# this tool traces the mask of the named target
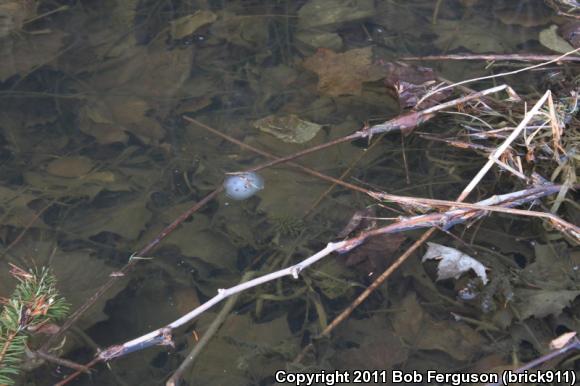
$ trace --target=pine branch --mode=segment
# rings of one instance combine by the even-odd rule
[[[69,307],[63,298],[59,295],[55,285],[57,279],[46,269],[25,271],[13,265],[10,274],[19,281],[10,299],[0,299],[0,304],[4,303],[0,315],[0,385],[10,385],[14,383],[13,378],[19,374],[20,366],[30,332],[35,331],[46,324],[64,317]]]

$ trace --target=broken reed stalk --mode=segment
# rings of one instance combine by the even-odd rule
[[[524,203],[531,202],[539,198],[556,193],[560,190],[560,185],[547,185],[492,197],[476,203],[480,206],[487,209],[452,209],[446,212],[415,216],[394,223],[383,227],[363,232],[359,236],[337,242],[331,242],[322,250],[296,264],[237,285],[233,287],[218,290],[218,294],[193,310],[167,325],[120,345],[114,345],[100,352],[97,357],[102,361],[107,361],[150,347],[158,345],[172,345],[171,331],[188,323],[225,299],[239,293],[286,276],[291,276],[296,280],[299,276],[300,272],[334,252],[345,253],[350,251],[363,243],[367,238],[382,234],[395,233],[422,228],[429,228],[436,226],[446,229],[461,223],[485,216],[490,205],[501,207],[519,206]]]
[[[402,132],[407,134],[416,127],[435,116],[435,113],[454,106],[460,105],[472,100],[477,99],[490,94],[506,90],[510,96],[514,94],[509,86],[504,84],[481,91],[473,93],[435,106],[421,111],[416,111],[400,115],[384,123],[364,128],[351,134],[333,140],[326,143],[309,148],[284,157],[276,157],[271,161],[267,162],[246,170],[254,172],[299,158],[303,156],[341,143],[353,141],[357,139],[366,138],[385,133],[398,132]],[[185,120],[211,131],[223,137],[223,134],[190,117],[182,116]],[[234,140],[238,145],[247,147],[249,146],[240,141]],[[268,153],[260,152],[260,154],[266,155]]]

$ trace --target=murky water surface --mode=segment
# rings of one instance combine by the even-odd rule
[[[155,238],[164,227],[221,185],[226,173],[248,170],[269,160],[250,146],[278,158],[345,136],[367,125],[385,121],[401,112],[394,90],[384,83],[386,65],[403,57],[456,54],[523,53],[553,54],[539,42],[539,33],[558,21],[542,1],[377,1],[367,0],[189,1],[135,0],[14,2],[5,10],[0,7],[0,242],[0,295],[7,297],[13,287],[6,265],[50,266],[74,311],[129,260],[130,256]],[[473,229],[451,231],[472,246],[466,249],[509,261],[496,270],[487,311],[457,299],[455,292],[467,283],[449,281],[440,287],[415,259],[379,290],[300,365],[290,365],[303,346],[356,297],[418,233],[412,232],[405,238],[378,238],[355,256],[331,257],[304,272],[300,280],[286,279],[243,293],[220,331],[185,376],[187,385],[273,385],[275,370],[314,371],[324,369],[482,370],[509,365],[509,353],[523,341],[527,344],[519,353],[525,361],[538,353],[534,344],[550,336],[538,326],[512,325],[513,315],[501,306],[512,295],[508,273],[535,252],[532,241],[544,232],[540,225],[527,220],[490,218]],[[124,342],[169,323],[216,294],[217,289],[238,284],[244,272],[269,273],[309,256],[333,240],[355,212],[368,207],[367,216],[392,217],[411,214],[388,210],[361,193],[346,189],[285,164],[260,170],[265,186],[253,197],[239,202],[220,192],[133,267],[82,316],[55,353],[82,364],[90,361],[97,349]],[[295,160],[301,165],[360,186],[396,194],[447,199],[455,198],[486,160],[482,156],[419,137],[395,135],[343,143]],[[219,311],[219,306],[174,333],[175,349],[151,348],[98,367],[93,377],[80,377],[76,385],[163,385],[207,330]],[[484,61],[407,61],[433,69],[438,77],[455,81],[513,69],[519,65],[488,66]],[[21,377],[22,385],[50,385],[71,372],[63,366],[43,365]],[[543,73],[527,73],[508,80],[523,95],[543,93]],[[424,133],[453,133],[464,129],[449,115],[421,128]],[[492,175],[480,197],[495,193]],[[453,311],[473,321],[461,323],[449,317]],[[494,83],[480,82],[469,86],[480,90]],[[438,240],[447,245],[454,240],[441,233]],[[506,338],[534,330],[533,337]]]

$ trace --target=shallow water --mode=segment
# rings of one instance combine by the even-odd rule
[[[554,21],[541,1],[296,1],[146,1],[39,2],[38,9],[20,8],[3,19],[0,45],[5,58],[0,65],[0,215],[1,221],[0,296],[8,296],[12,283],[7,277],[7,265],[52,266],[62,290],[75,309],[175,218],[221,185],[226,173],[247,170],[268,160],[182,118],[184,114],[239,141],[280,157],[335,139],[399,114],[399,104],[380,77],[369,76],[370,68],[402,57],[467,53],[552,53],[538,42],[538,33]],[[337,235],[356,211],[377,204],[363,195],[339,186],[328,192],[329,183],[285,165],[260,170],[266,187],[246,201],[234,201],[222,193],[205,205],[122,278],[80,320],[58,353],[75,362],[87,363],[97,348],[121,343],[169,323],[214,295],[218,289],[237,284],[246,270],[264,274],[289,265],[321,249]],[[242,295],[232,314],[186,378],[188,385],[273,385],[275,369],[287,368],[303,346],[331,320],[390,262],[380,243],[360,257],[366,265],[356,268],[334,257],[305,272],[303,280],[284,279]],[[510,352],[509,341],[498,338],[494,345],[467,323],[459,327],[448,318],[455,309],[481,318],[477,308],[463,309],[447,287],[435,298],[436,287],[421,268],[407,267],[358,310],[304,367],[308,369],[384,368],[460,370],[474,367],[476,360]],[[347,142],[301,158],[298,163],[337,178],[348,169],[346,181],[390,193],[447,199],[457,195],[486,159],[417,137],[394,134],[370,144],[366,141]],[[161,385],[177,368],[216,315],[219,307],[174,334],[176,347],[146,349],[100,367],[92,377],[80,377],[75,384]],[[481,249],[515,259],[533,253],[534,245],[528,242],[543,232],[527,220],[512,219],[509,226],[494,218],[481,225]],[[423,61],[441,77],[456,81],[514,68],[510,65],[489,66],[480,61]],[[22,384],[48,385],[56,382],[71,371],[46,364],[21,377]],[[525,74],[508,79],[517,92],[532,96],[542,92],[539,73]],[[345,63],[308,61],[320,53],[320,46],[335,52],[361,52]],[[445,118],[421,130],[439,133],[454,131],[452,119]],[[433,337],[456,327],[462,335],[450,334],[447,340],[462,339],[449,345]],[[270,115],[291,119],[292,124],[263,124]],[[376,216],[395,217],[404,213],[377,209]],[[469,86],[479,90],[494,82],[480,82]],[[408,335],[423,336],[421,343],[407,341]],[[482,196],[495,193],[490,180]],[[530,347],[521,357],[529,360],[535,352]],[[411,231],[407,243],[420,234]],[[496,248],[484,243],[495,238]]]

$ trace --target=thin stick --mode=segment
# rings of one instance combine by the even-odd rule
[[[328,243],[326,247],[315,254],[296,264],[291,266],[262,276],[226,289],[222,289],[218,290],[218,294],[190,312],[162,328],[158,329],[121,345],[113,346],[102,351],[98,354],[97,358],[102,361],[107,361],[120,356],[154,345],[170,345],[171,341],[167,338],[172,330],[181,326],[189,322],[223,300],[233,295],[285,276],[291,276],[296,279],[299,277],[299,273],[304,269],[317,262],[333,252],[342,248],[346,245],[346,241],[335,242]]]
[[[406,57],[398,58],[398,60],[409,61],[430,61],[453,60],[469,60],[502,61],[518,61],[531,62],[538,61],[542,62],[549,61],[553,64],[553,61],[559,62],[561,61],[576,62],[580,62],[580,57],[563,57],[556,55],[547,55],[525,54],[498,54],[476,55],[466,54],[464,55],[438,55],[415,57]]]
[[[120,269],[121,273],[125,274],[130,271],[139,259],[133,258],[137,256],[144,256],[153,250],[157,245],[180,225],[184,221],[188,219],[191,215],[202,207],[216,196],[223,190],[223,186],[220,186],[186,211],[170,224],[162,230],[160,234],[138,252],[129,258],[128,262]],[[124,275],[109,276],[109,280],[99,287],[92,296],[88,299],[72,314],[67,319],[57,333],[51,336],[44,344],[40,350],[45,351],[65,333],[78,319],[83,313],[87,310],[110,288]]]
[[[83,373],[80,371],[76,371],[61,381],[55,384],[55,386],[63,386],[65,385],[76,378]],[[101,361],[99,359],[98,356],[84,366],[90,368],[91,368]]]
[[[429,206],[433,208],[442,207],[453,207],[484,210],[520,215],[546,218],[555,223],[560,224],[561,227],[570,229],[573,233],[578,231],[578,227],[565,221],[559,217],[550,213],[531,211],[495,206],[483,206],[475,204],[463,203],[459,201],[454,201],[394,195],[386,193],[373,191],[358,186],[323,174],[314,170],[292,162],[288,162],[287,164],[298,168],[309,174],[356,191],[366,194],[375,199],[395,202],[401,204],[423,206]],[[188,117],[183,118],[231,142],[239,145],[244,148],[273,159],[277,157],[269,153],[253,147],[223,133],[201,122]]]
[[[259,149],[238,140],[228,135],[223,133],[218,130],[195,119],[187,116],[183,116],[183,119],[200,127],[218,136],[243,148],[280,162],[275,163],[280,163],[282,159],[268,152]],[[317,171],[294,162],[290,161],[286,164],[301,170],[308,174],[316,177],[361,193],[368,193],[367,189],[358,186],[323,174]],[[269,166],[273,166],[271,162]],[[260,169],[264,169],[261,166]]]
[[[78,371],[84,373],[90,373],[90,368],[88,367],[66,359],[59,358],[39,350],[37,351],[30,351],[28,355],[42,359],[48,362],[54,363],[61,366],[70,368]]]
[[[458,82],[432,91],[428,93],[421,98],[417,104],[418,107],[421,103],[425,100],[436,93],[461,85],[483,80],[492,79],[500,77],[513,75],[548,65],[559,61],[571,55],[580,51],[580,47],[555,58],[546,62],[541,63],[531,66],[516,70],[492,75],[470,79]]]
[[[362,158],[369,154],[369,152],[377,146],[385,135],[386,134],[381,134],[364,152],[360,153],[356,159],[350,163],[350,164],[342,173],[337,179],[340,181],[342,181],[349,175],[356,164],[362,160]],[[332,192],[332,190],[339,184],[336,182],[332,182],[331,186],[329,186],[305,212],[303,217],[307,217],[322,201],[326,196]]]
[[[372,136],[384,133],[407,131],[413,129],[433,117],[435,113],[450,107],[465,103],[465,102],[510,88],[506,85],[501,85],[478,92],[473,93],[438,105],[421,111],[404,114],[396,117],[379,125],[375,125],[369,128],[364,128],[349,135],[341,137],[326,143],[309,148],[285,157],[280,157],[247,170],[248,171],[258,171],[268,167],[287,162],[312,153],[338,144]],[[225,138],[225,135],[193,118],[186,116],[182,116],[185,120],[195,124]],[[240,141],[236,140],[232,142],[244,147],[249,146]],[[266,152],[258,151],[261,154],[266,155]]]
[[[384,123],[375,125],[367,129],[361,130],[365,137],[383,133],[387,133],[397,131],[407,132],[412,129],[423,123],[434,116],[434,114],[447,108],[459,105],[474,99],[478,99],[490,94],[499,92],[505,90],[507,90],[509,94],[515,94],[509,86],[504,84],[467,95],[448,102],[442,103],[427,109],[415,112],[408,113],[397,117]]]
[[[54,204],[58,200],[54,199],[48,204],[36,213],[34,215],[30,221],[26,225],[18,235],[2,252],[0,256],[3,256],[16,245],[17,245],[32,226],[48,208]]]
[[[416,241],[392,264],[378,277],[345,309],[321,332],[320,337],[327,337],[340,324],[350,316],[354,309],[364,302],[378,287],[382,285],[385,280],[394,272],[434,233],[437,228],[430,228]],[[314,343],[310,342],[293,361],[293,363],[300,363],[304,358],[306,354],[314,348]]]

